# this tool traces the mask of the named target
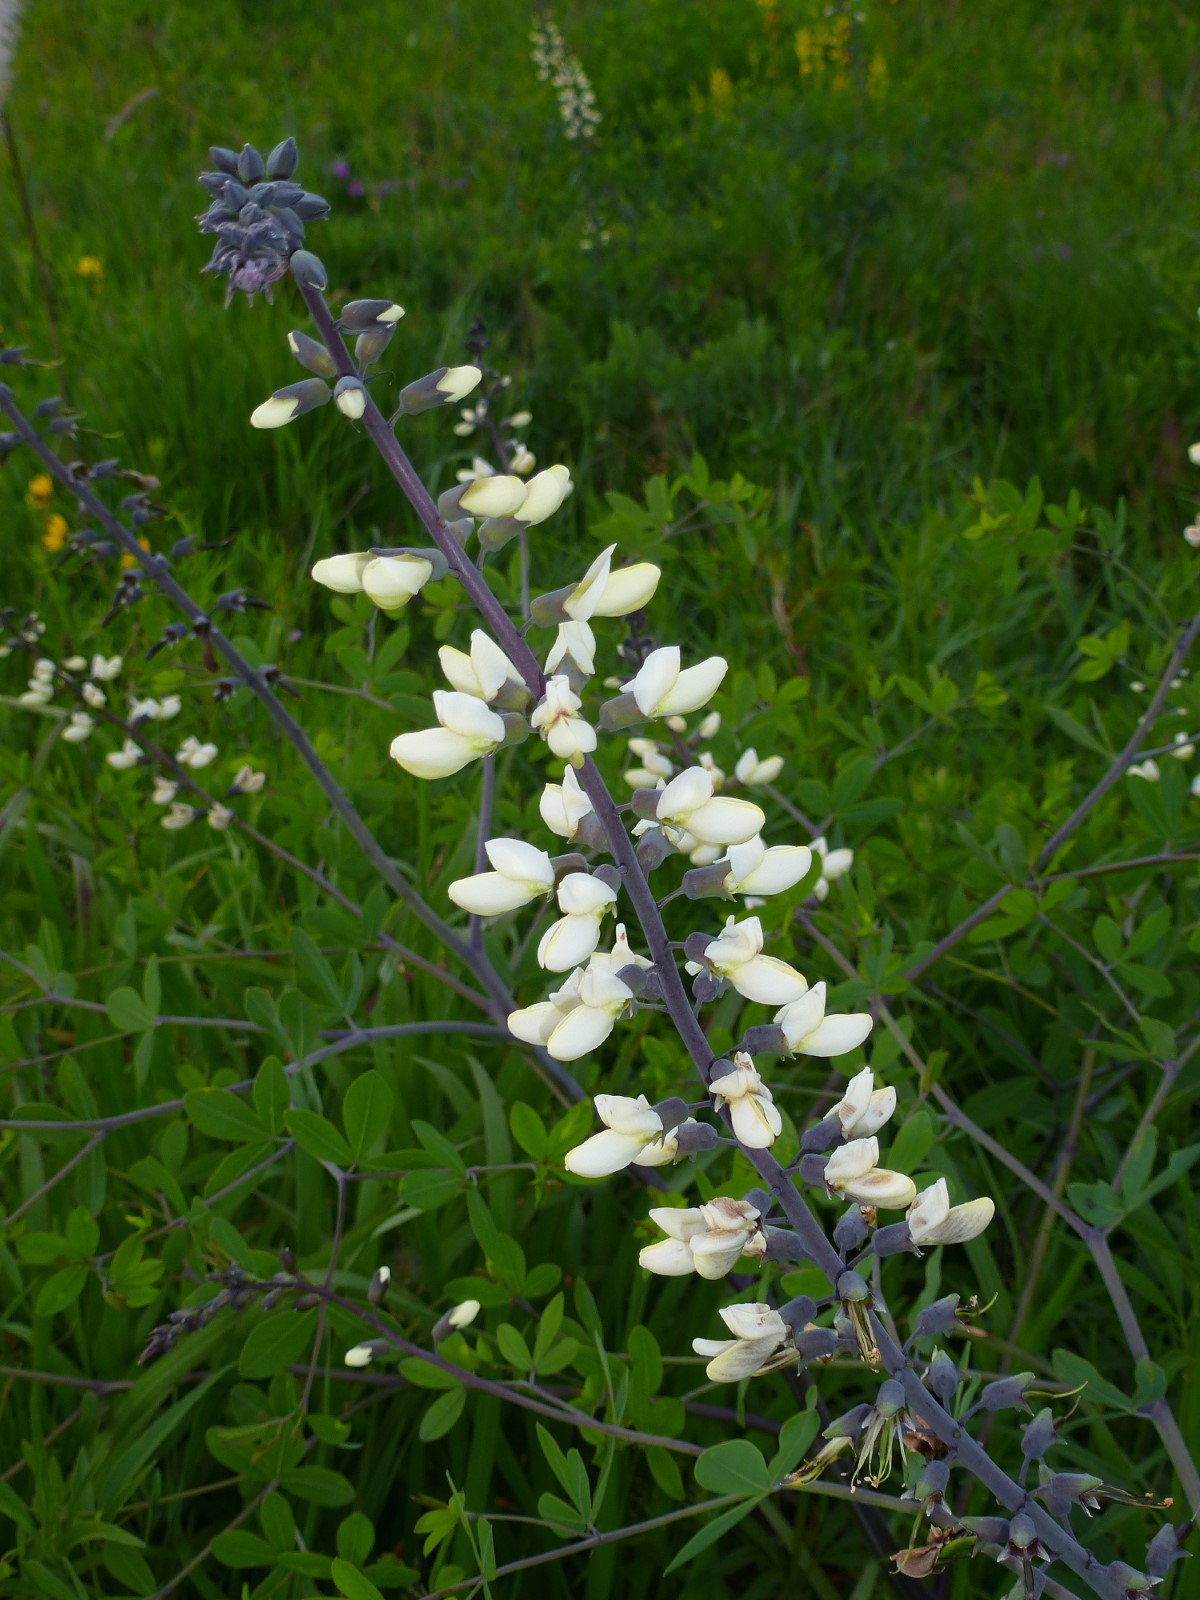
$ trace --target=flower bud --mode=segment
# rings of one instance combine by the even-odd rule
[[[325,558],[315,563],[311,571],[311,578],[336,593],[350,594],[363,592],[362,573],[374,558],[368,553],[347,553]]]
[[[322,292],[328,287],[328,277],[325,267],[316,255],[306,250],[298,250],[292,254],[288,263],[290,272],[300,287],[313,289]]]
[[[482,519],[506,517],[521,504],[525,496],[525,483],[515,476],[493,474],[477,478],[448,491],[439,497],[438,506],[439,513],[445,520],[461,511]]]
[[[1031,1409],[1024,1397],[1026,1389],[1036,1381],[1033,1372],[1022,1372],[987,1384],[982,1391],[976,1404],[979,1409],[991,1412],[1012,1408]]]
[[[882,1258],[892,1254],[914,1249],[907,1222],[901,1222],[877,1229],[872,1239],[872,1251],[878,1257]]]
[[[451,368],[443,366],[408,385],[402,390],[399,399],[400,410],[409,415],[416,415],[444,405],[457,403],[477,386],[482,376],[480,369],[474,366],[460,366]]]
[[[265,174],[268,180],[286,180],[291,178],[298,161],[298,152],[295,139],[290,136],[274,147],[266,159]]]
[[[391,341],[395,330],[393,325],[386,325],[365,332],[356,337],[354,349],[355,359],[358,365],[364,368],[375,363],[382,357]]]
[[[837,1334],[830,1328],[814,1327],[798,1332],[794,1338],[794,1347],[800,1359],[805,1362],[826,1360],[834,1355],[838,1347]]]
[[[269,399],[258,406],[252,414],[250,420],[252,426],[258,429],[271,429],[286,425],[301,415],[326,403],[331,397],[331,391],[325,382],[317,378],[309,378],[277,390]]]
[[[435,1344],[448,1337],[451,1333],[463,1330],[474,1322],[481,1308],[479,1300],[469,1299],[453,1307],[440,1318],[432,1330],[432,1337]]]
[[[861,1207],[855,1205],[848,1208],[839,1219],[833,1231],[833,1242],[843,1256],[847,1256],[858,1250],[865,1242],[869,1235],[869,1226]],[[823,1174],[816,1182],[823,1182]],[[811,1159],[805,1156],[804,1161]]]
[[[337,383],[334,390],[334,402],[338,410],[351,421],[360,420],[364,413],[366,400],[366,389],[358,377],[344,376]]]
[[[955,1293],[941,1298],[921,1310],[914,1321],[914,1332],[917,1337],[944,1337],[950,1333],[958,1330],[957,1310],[959,1305],[959,1296]]]
[[[927,1384],[944,1406],[948,1407],[961,1380],[961,1374],[956,1364],[950,1356],[939,1348],[934,1351],[926,1377]]]
[[[336,365],[324,345],[299,330],[293,330],[287,335],[289,348],[296,360],[309,371],[322,378],[335,378],[337,374]]]
[[[368,1300],[371,1305],[377,1307],[382,1303],[386,1295],[391,1276],[390,1268],[385,1265],[378,1268],[374,1274],[369,1284],[367,1294]]]
[[[637,858],[644,872],[650,873],[675,851],[661,828],[652,827],[639,838],[636,848]],[[594,842],[598,845],[603,845],[604,841],[602,836]],[[587,820],[598,824],[598,819],[591,818]],[[591,843],[585,838],[582,842]]]
[[[403,308],[387,299],[364,299],[349,302],[344,306],[339,319],[344,329],[358,333],[372,331],[378,328],[393,328],[405,314]]]

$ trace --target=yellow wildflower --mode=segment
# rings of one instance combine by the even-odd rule
[[[129,569],[137,565],[137,559],[130,553],[126,553],[121,556],[120,565],[123,571]],[[137,541],[143,551],[150,554],[151,548],[149,539],[142,535]]]
[[[709,87],[710,95],[714,106],[719,112],[725,109],[730,105],[733,94],[733,88],[729,74],[724,68],[718,67],[712,69],[710,73]]]
[[[68,532],[68,523],[62,515],[57,513],[52,513],[45,521],[42,537],[43,548],[50,553],[55,553],[62,549],[66,541]]]
[[[38,509],[44,508],[49,502],[53,493],[53,482],[48,474],[40,474],[31,480],[27,488],[26,502],[31,508]]]
[[[85,255],[80,258],[76,265],[75,270],[80,277],[99,281],[103,276],[103,265],[101,260],[96,256]]]

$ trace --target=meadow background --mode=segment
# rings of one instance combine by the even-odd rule
[[[470,856],[474,793],[409,785],[384,758],[391,736],[414,721],[436,643],[467,632],[448,587],[435,585],[379,645],[363,608],[315,593],[305,574],[315,555],[414,535],[385,473],[330,412],[273,435],[250,431],[248,412],[296,373],[283,336],[304,321],[293,291],[224,312],[194,225],[207,146],[299,139],[301,180],[334,207],[309,233],[341,298],[392,295],[408,310],[386,362],[406,379],[463,359],[471,320],[482,316],[539,463],[568,462],[580,490],[534,542],[536,587],[564,583],[609,538],[666,569],[650,626],[734,661],[715,753],[728,769],[745,742],[787,756],[783,793],[857,855],[817,920],[858,971],[843,998],[892,996],[901,1034],[877,1026],[867,1059],[901,1089],[908,1166],[997,1197],[999,1222],[970,1250],[896,1266],[898,1316],[952,1288],[993,1302],[972,1362],[1090,1386],[1063,1430],[1073,1468],[1184,1504],[1145,1409],[1165,1390],[1194,1452],[1198,1439],[1196,1133],[1200,807],[1187,763],[1162,755],[1158,783],[1122,778],[1057,869],[1165,855],[1174,865],[1036,885],[1038,850],[1127,739],[1197,599],[1199,554],[1183,541],[1200,485],[1185,449],[1200,433],[1196,179],[1200,154],[1200,19],[1188,4],[1021,0],[594,4],[556,13],[604,118],[593,147],[570,142],[529,58],[530,9],[501,0],[425,6],[29,0],[7,103],[45,278],[9,160],[0,161],[0,342],[63,358],[56,374],[12,378],[22,400],[58,390],[96,431],[71,448],[153,473],[173,519],[150,530],[157,547],[189,533],[223,546],[182,569],[198,596],[244,585],[272,606],[233,628],[251,660],[277,662],[300,689],[300,719],[387,849],[436,906]],[[335,1328],[317,1370],[311,1451],[263,1514],[261,1465],[304,1388],[303,1362],[241,1359],[258,1311],[221,1317],[145,1372],[135,1365],[147,1333],[225,1261],[271,1272],[281,1246],[323,1271],[334,1224],[332,1189],[313,1155],[178,1114],[120,1131],[39,1195],[82,1138],[0,1132],[0,1556],[12,1595],[329,1594],[334,1554],[382,1588],[422,1594],[478,1570],[461,1528],[426,1553],[416,1520],[457,1488],[509,1561],[564,1541],[563,1531],[506,1521],[558,1487],[528,1419],[474,1393],[439,1437],[427,1389],[347,1385]],[[358,919],[240,834],[163,834],[141,777],[107,769],[102,739],[66,747],[57,723],[14,708],[28,669],[0,661],[0,948],[10,952],[0,1030],[0,1103],[97,1116],[256,1076],[268,1047],[286,1060],[331,1025],[456,1014],[455,996],[379,948],[381,929],[420,951],[424,937],[381,887],[252,703],[213,704],[213,673],[193,648],[136,668],[142,692],[185,694],[179,727],[270,773],[245,815],[364,908]],[[358,1298],[381,1261],[393,1268],[392,1310],[422,1337],[451,1301],[484,1285],[485,1316],[455,1356],[489,1374],[507,1369],[495,1332],[562,1290],[572,1354],[555,1379],[592,1410],[604,1404],[582,1276],[606,1347],[661,1399],[638,1423],[707,1447],[744,1426],[679,1358],[706,1324],[703,1294],[645,1281],[634,1264],[645,1197],[619,1179],[581,1195],[556,1165],[580,1114],[540,1146],[514,1102],[550,1128],[563,1114],[517,1051],[445,1041],[353,1053],[303,1080],[299,1103],[339,1121],[354,1076],[373,1066],[392,1089],[386,1152],[426,1148],[414,1122],[442,1131],[469,1164],[531,1164],[480,1184],[404,1179],[356,1184],[338,1281]],[[904,1517],[866,1529],[843,1503],[799,1495],[771,1501],[676,1576],[660,1577],[691,1523],[502,1581],[501,1593],[776,1596],[785,1581],[842,1600],[893,1592],[879,1553],[908,1540]],[[42,614],[49,653],[143,653],[171,616],[157,599],[101,629],[115,572],[58,560],[70,502],[29,493],[34,469],[18,451],[0,472],[5,605]],[[938,1084],[978,1127],[1104,1228],[1150,1347],[1137,1370],[1086,1251],[994,1156],[948,1124]],[[598,1526],[612,1529],[696,1499],[689,1461],[615,1453]],[[584,1085],[676,1087],[674,1060],[652,1026]],[[436,493],[476,451],[439,415],[412,423],[405,441]],[[910,986],[904,969],[1003,883],[1012,903]],[[1112,1506],[1096,1538],[1136,1565],[1154,1520]],[[1200,730],[1200,696],[1189,677],[1175,687],[1149,746]],[[745,1397],[766,1450],[791,1400],[763,1379]],[[517,992],[532,997],[538,974],[513,928],[491,942]],[[1000,1572],[975,1566],[934,1581],[935,1596],[1009,1592]],[[509,764],[499,814],[514,833],[534,814],[531,785]],[[806,973],[825,960],[779,910],[773,925]],[[532,1287],[488,1231],[519,1238]],[[557,1430],[594,1468],[604,1443]],[[804,1109],[799,1068],[780,1097]]]

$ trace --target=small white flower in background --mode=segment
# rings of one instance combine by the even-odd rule
[[[397,611],[406,606],[432,577],[433,566],[426,558],[412,555],[374,557],[364,566],[361,577],[361,587],[375,605],[387,612]]]
[[[480,397],[474,408],[465,408],[460,412],[461,421],[455,425],[453,431],[457,436],[467,437],[479,427],[484,425],[488,410],[488,403],[486,397]]]
[[[991,1198],[985,1197],[954,1206],[950,1206],[947,1186],[944,1177],[916,1195],[912,1202],[906,1218],[913,1243],[917,1245],[931,1245],[964,1243],[982,1233],[994,1217],[995,1205]]]
[[[336,593],[352,594],[362,592],[363,586],[362,579],[363,571],[374,558],[368,553],[342,553],[317,561],[312,568],[310,576],[314,581]]]
[[[845,1198],[885,1209],[903,1209],[911,1205],[916,1195],[915,1183],[905,1175],[878,1166],[879,1156],[878,1139],[871,1136],[855,1139],[840,1147],[831,1154],[825,1167],[824,1180],[827,1187]]]
[[[1128,776],[1138,777],[1148,782],[1157,783],[1160,778],[1160,770],[1156,761],[1148,757],[1144,762],[1131,764],[1126,770]]]
[[[536,464],[536,457],[528,448],[519,444],[513,451],[509,463],[510,472],[522,476],[527,476],[532,472]]]
[[[129,720],[134,722],[142,720],[160,720],[162,712],[162,703],[154,697],[147,697],[141,698],[131,697],[129,704]],[[179,697],[171,697],[178,701]]]
[[[620,1014],[633,998],[632,991],[613,973],[600,966],[592,968],[576,968],[559,991],[552,993],[547,1001],[510,1014],[507,1021],[510,1032],[522,1041],[543,1046],[554,1059],[564,1062],[576,1060],[599,1047],[610,1035]]]
[[[1145,692],[1145,684],[1140,681],[1131,681],[1129,685],[1131,692],[1141,694]]]
[[[1200,523],[1194,523],[1185,527],[1183,531],[1183,538],[1188,545],[1194,548],[1200,548]]]
[[[444,674],[455,691],[473,696],[490,704],[507,684],[523,688],[521,676],[508,657],[482,629],[474,629],[471,635],[469,654],[445,644],[439,648],[438,657]]]
[[[391,757],[414,777],[430,779],[453,775],[469,763],[493,752],[505,738],[505,725],[501,717],[473,695],[437,690],[431,696],[440,727],[397,735],[390,747]]]
[[[451,882],[447,892],[452,902],[471,914],[491,916],[514,910],[551,893],[554,887],[554,867],[547,853],[519,839],[497,838],[486,842],[485,850],[494,870]]]
[[[1200,466],[1200,443],[1195,443],[1188,447],[1187,453],[1189,462],[1194,465]]]
[[[1190,788],[1190,793],[1192,797],[1200,799],[1200,773],[1193,778]]]
[[[219,802],[214,802],[207,812],[207,821],[209,826],[216,831],[225,831],[234,819],[234,811]]]
[[[829,1114],[838,1117],[845,1140],[851,1140],[872,1135],[889,1120],[895,1110],[897,1099],[896,1090],[889,1086],[875,1091],[872,1069],[867,1066],[849,1081],[843,1099],[832,1107]]]
[[[555,465],[542,471],[527,481],[525,497],[518,509],[512,513],[516,520],[531,526],[543,522],[553,515],[572,491],[569,469],[562,465]]]
[[[358,1369],[367,1367],[371,1362],[375,1353],[373,1343],[363,1343],[353,1347],[347,1351],[344,1357],[344,1364],[348,1367]]]
[[[760,919],[752,916],[739,922],[731,914],[720,935],[705,947],[704,954],[713,972],[725,979],[746,999],[767,1005],[786,1006],[804,996],[809,988],[806,979],[786,962],[763,954],[764,937]],[[686,969],[693,974],[703,969],[698,963],[689,962]]]
[[[538,944],[537,959],[540,966],[548,971],[561,972],[578,966],[589,958],[597,948],[603,918],[611,912],[617,900],[617,892],[606,883],[584,872],[567,873],[558,884],[557,898],[562,917],[549,927]]]
[[[481,457],[474,457],[470,469],[459,469],[456,473],[456,480],[461,483],[468,483],[480,478],[494,475],[497,470]]]
[[[790,1340],[791,1330],[777,1311],[764,1303],[749,1303],[719,1309],[719,1314],[734,1337],[730,1340],[693,1339],[693,1349],[699,1355],[710,1358],[705,1374],[711,1382],[733,1382],[770,1370],[780,1363],[773,1359]],[[786,1359],[795,1359],[789,1354]]]
[[[1190,736],[1184,733],[1176,733],[1173,742],[1175,747],[1171,753],[1177,759],[1183,761],[1190,760],[1195,752],[1194,745]]]
[[[95,726],[93,718],[85,712],[75,711],[70,714],[67,727],[63,730],[62,737],[66,742],[81,743],[87,739]]]
[[[706,771],[713,781],[714,791],[719,791],[723,786],[726,774],[717,764],[710,751],[702,751],[698,753],[697,761],[702,770]]]
[[[666,646],[651,652],[634,678],[624,685],[624,691],[632,694],[640,712],[645,718],[669,717],[695,711],[704,706],[719,687],[728,669],[728,662],[722,656],[712,656],[689,668],[681,669],[681,654],[678,646]]]
[[[642,1094],[635,1098],[601,1093],[594,1098],[596,1111],[606,1130],[591,1136],[580,1145],[567,1152],[564,1158],[565,1168],[576,1175],[595,1178],[608,1176],[631,1165],[649,1167],[669,1164],[679,1155],[676,1129],[664,1134],[660,1118]]]
[[[473,517],[480,519],[510,516],[520,508],[528,493],[528,486],[519,476],[492,474],[474,480],[468,488],[457,496],[459,507]]]
[[[218,746],[214,743],[203,743],[194,736],[188,736],[176,754],[177,762],[190,768],[198,770],[208,766],[218,753]]]
[[[107,698],[103,690],[90,680],[82,685],[80,693],[85,703],[94,709],[98,709],[106,704]]]
[[[582,820],[593,811],[592,803],[580,786],[573,768],[568,766],[564,772],[562,785],[546,783],[539,801],[539,812],[547,828],[559,837],[574,839]]]
[[[547,680],[543,697],[531,717],[531,724],[540,734],[554,754],[576,766],[581,765],[584,756],[596,748],[597,739],[595,729],[578,715],[582,702],[572,690],[566,675],[557,675]]]
[[[783,757],[776,755],[760,760],[755,749],[751,747],[742,753],[735,766],[735,775],[740,783],[747,785],[763,785],[772,783],[779,774],[784,764]]]
[[[724,858],[728,868],[724,882],[726,894],[751,894],[767,896],[783,892],[793,887],[807,875],[812,865],[812,851],[806,846],[766,846],[760,835],[729,848]]]
[[[556,675],[566,660],[570,660],[585,677],[591,677],[595,670],[595,638],[587,621],[571,621],[558,626],[555,642],[547,656],[544,669],[547,676]]]
[[[668,781],[675,773],[674,763],[665,755],[656,741],[641,737],[628,739],[628,748],[631,754],[640,760],[643,765],[627,770],[624,775],[626,781],[633,788],[654,788],[660,778]]]
[[[692,766],[671,780],[660,792],[656,807],[656,818],[679,849],[684,847],[678,835],[685,832],[691,835],[695,843],[726,846],[744,842],[760,832],[765,823],[765,814],[751,802],[730,797],[715,797],[712,776],[702,768]]]
[[[99,682],[110,681],[116,678],[122,669],[123,658],[117,655],[106,658],[98,654],[93,656],[90,673],[91,678]]]
[[[790,1053],[827,1058],[847,1054],[863,1043],[873,1027],[873,1018],[868,1014],[825,1014],[826,984],[821,981],[812,986],[803,997],[783,1007],[773,1021],[783,1029]]]
[[[190,825],[195,819],[195,809],[190,805],[179,801],[170,805],[169,809],[162,819],[162,828],[172,831],[178,831]]]
[[[767,1239],[759,1223],[760,1212],[747,1202],[719,1196],[700,1208],[656,1208],[649,1211],[650,1218],[668,1237],[642,1249],[639,1254],[639,1265],[657,1275],[678,1276],[694,1272],[711,1281],[725,1276],[742,1255],[760,1259],[767,1249]]]
[[[722,723],[721,713],[714,710],[706,715],[698,725],[697,734],[700,739],[706,741],[714,738],[719,731]]]
[[[53,681],[56,670],[55,663],[50,658],[39,658],[35,660],[30,682],[40,682],[49,683]]]
[[[127,738],[124,742],[120,750],[108,752],[105,759],[108,765],[116,770],[126,770],[137,764],[141,757],[141,750],[136,742]]]
[[[239,769],[233,780],[231,788],[242,794],[251,794],[259,792],[264,787],[266,780],[266,772],[256,772],[249,764],[243,764]]]
[[[468,1299],[456,1305],[447,1315],[447,1321],[450,1328],[456,1331],[460,1331],[471,1325],[477,1317],[481,1308],[480,1301],[473,1299]]]
[[[81,673],[86,671],[88,664],[86,657],[75,655],[66,659],[63,664],[64,668],[73,673]]]
[[[518,430],[529,425],[532,420],[532,413],[528,410],[521,410],[505,418],[502,423],[502,428],[509,430]]]
[[[811,891],[818,901],[823,902],[827,897],[830,883],[849,872],[853,864],[854,852],[846,848],[830,850],[823,835],[812,840],[812,850],[821,857],[821,875]]]
[[[170,805],[173,801],[178,790],[178,783],[173,780],[160,776],[155,776],[151,803],[160,806]]]
[[[771,1092],[759,1075],[749,1055],[738,1051],[733,1058],[734,1070],[712,1080],[709,1092],[728,1106],[734,1134],[743,1146],[754,1149],[769,1148],[782,1131],[781,1117],[773,1102]]]
[[[53,686],[47,682],[31,679],[29,688],[18,697],[17,704],[22,707],[31,709],[45,706],[53,700],[54,694]]]
[[[181,696],[177,694],[167,694],[159,701],[156,714],[156,720],[163,721],[170,720],[177,716],[182,708]]]

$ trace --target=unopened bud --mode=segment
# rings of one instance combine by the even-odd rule
[[[409,415],[416,415],[444,405],[456,403],[472,391],[480,382],[482,374],[479,368],[472,366],[441,367],[408,385],[402,390],[399,398],[400,410]]]
[[[959,1296],[955,1293],[942,1298],[921,1310],[914,1321],[914,1329],[916,1336],[943,1337],[958,1328],[957,1310],[959,1305]]]
[[[872,1245],[872,1252],[880,1258],[914,1248],[907,1222],[900,1222],[878,1230],[873,1234]]]
[[[371,1279],[367,1293],[369,1303],[373,1306],[378,1306],[384,1301],[391,1276],[390,1268],[385,1265],[378,1268]]]
[[[796,1334],[793,1343],[799,1358],[806,1362],[828,1360],[837,1352],[839,1342],[836,1333],[831,1329],[818,1327],[804,1330]]]
[[[649,873],[656,869],[665,860],[674,853],[673,847],[661,828],[655,827],[642,834],[637,843],[635,853],[644,872]],[[597,846],[604,844],[603,832],[595,842]],[[599,820],[590,816],[582,820],[584,824]],[[582,838],[583,823],[576,837]],[[590,839],[582,842],[591,843]]]
[[[828,1151],[833,1144],[842,1137],[842,1124],[836,1116],[829,1116],[805,1130],[801,1136],[800,1147],[803,1152],[818,1152]]]
[[[385,352],[394,334],[394,325],[387,325],[362,333],[356,338],[354,349],[355,359],[360,368],[375,364]]]
[[[951,1357],[939,1348],[934,1351],[925,1380],[928,1386],[944,1406],[948,1406],[961,1380],[961,1374],[956,1364]]]
[[[702,1122],[694,1122],[677,1127],[675,1133],[678,1149],[681,1155],[693,1156],[715,1148],[719,1140],[718,1132],[710,1124]]]
[[[392,329],[405,314],[403,308],[387,299],[365,299],[348,302],[342,309],[340,321],[344,329],[357,333],[382,328]]]
[[[435,1344],[446,1338],[453,1332],[461,1331],[473,1323],[481,1308],[479,1300],[469,1299],[453,1307],[440,1318],[432,1330],[432,1337]]]
[[[278,1259],[283,1270],[289,1274],[295,1274],[297,1266],[296,1256],[292,1247],[285,1245],[280,1249]]]
[[[840,1217],[833,1231],[833,1243],[844,1257],[860,1249],[869,1235],[869,1226],[860,1206],[852,1205]],[[824,1185],[824,1165],[822,1160],[819,1178],[806,1180]],[[800,1164],[803,1173],[804,1162],[815,1162],[822,1158],[805,1156]]]
[[[300,287],[312,289],[323,292],[328,286],[328,276],[324,265],[316,255],[306,250],[300,250],[293,253],[289,261],[289,270]]]
[[[1048,1407],[1043,1409],[1022,1429],[1022,1452],[1029,1460],[1043,1461],[1046,1452],[1056,1441],[1056,1435],[1053,1414]]]
[[[364,413],[366,400],[366,389],[358,377],[344,376],[337,383],[334,390],[334,401],[337,408],[344,416],[353,421],[360,420]]]
[[[331,397],[331,391],[324,381],[315,377],[303,380],[275,391],[271,397],[255,409],[250,418],[251,426],[260,429],[270,429],[286,425],[301,415],[326,403]]]
[[[639,707],[632,691],[627,691],[601,704],[597,720],[598,726],[605,731],[615,731],[645,721],[645,715]]]
[[[791,1052],[784,1029],[775,1024],[761,1024],[747,1029],[743,1036],[742,1047],[746,1052],[754,1056],[763,1055],[783,1055]]]
[[[801,1331],[817,1314],[816,1302],[808,1295],[800,1295],[790,1300],[779,1308],[779,1314],[784,1322],[795,1331]]]
[[[299,330],[293,330],[287,335],[289,348],[296,360],[309,371],[323,378],[334,378],[337,374],[336,365],[324,345]]]
[[[291,178],[298,161],[298,152],[295,139],[289,136],[273,148],[266,160],[265,173],[268,180],[285,180]]]

